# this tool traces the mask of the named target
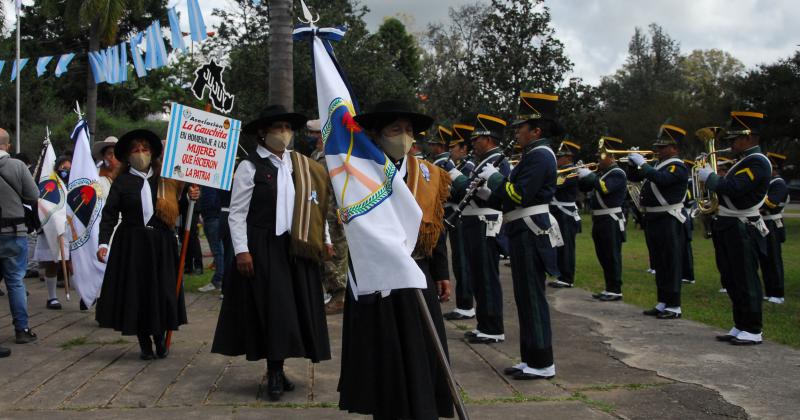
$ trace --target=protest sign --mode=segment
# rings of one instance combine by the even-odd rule
[[[172,102],[167,140],[165,147],[161,176],[195,184],[227,190],[231,189],[231,184],[239,138],[241,122],[237,120],[177,104]]]

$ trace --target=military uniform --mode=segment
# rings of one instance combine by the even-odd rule
[[[682,255],[682,283],[695,284],[693,253],[693,246],[692,248],[693,237],[694,221],[692,216],[696,201],[693,194],[693,180],[691,176],[691,169],[694,164],[694,161],[684,159],[684,162],[690,174],[688,182],[686,197],[684,201],[684,207],[683,211],[687,221],[684,223],[685,239]]]
[[[683,209],[687,190],[689,173],[683,161],[678,156],[660,162],[654,166],[643,164],[638,168],[631,164],[631,180],[636,181],[643,180],[640,201],[644,210],[645,226],[653,268],[656,272],[657,304],[652,310],[645,311],[645,315],[652,315],[667,319],[681,317],[681,296],[683,248],[686,234],[684,227],[686,219]],[[654,145],[660,147],[673,145],[677,147],[684,139],[686,131],[679,127],[665,124],[661,126],[660,134]]]
[[[760,211],[770,233],[766,237],[766,253],[760,255],[760,263],[764,286],[765,299],[773,303],[784,303],[784,271],[781,245],[786,239],[785,229],[783,221],[783,211],[789,200],[788,188],[783,178],[776,174],[770,181],[766,199]],[[786,159],[785,155],[769,152],[767,156],[775,166],[779,166]]]
[[[625,240],[625,217],[622,210],[622,206],[627,194],[627,177],[625,171],[614,163],[609,167],[586,176],[579,181],[579,188],[586,192],[593,191],[589,200],[593,223],[592,230],[592,235],[598,260],[603,270],[605,282],[605,290],[592,296],[601,300],[620,300],[622,296],[622,244]],[[622,145],[622,140],[612,137],[604,137],[603,140],[618,145]]]
[[[578,192],[578,179],[573,172],[572,176],[564,175],[558,176],[556,191],[551,201],[549,210],[558,223],[563,240],[564,245],[557,248],[557,264],[560,275],[557,280],[549,284],[553,287],[573,287],[575,278],[576,236],[581,230],[581,220],[576,203]],[[575,155],[580,152],[581,148],[577,143],[567,140],[563,140],[557,153],[557,157],[564,155]],[[575,167],[575,163],[559,166],[559,171]]]
[[[476,305],[477,326],[475,330],[467,332],[465,336],[472,342],[487,343],[505,341],[503,317],[503,308],[502,289],[499,277],[500,252],[496,238],[502,224],[502,214],[500,210],[491,208],[489,202],[478,197],[474,197],[462,213],[461,224],[466,251],[466,264],[470,272]],[[508,123],[500,118],[484,114],[478,114],[474,130],[469,137],[473,139],[483,136],[493,137],[499,142],[503,137],[503,130]],[[507,160],[498,146],[477,157],[474,173],[479,173],[488,165],[497,166],[500,173],[506,176],[510,173],[510,168]],[[453,194],[460,202],[469,186],[468,177],[460,176],[455,179],[453,187]]]
[[[476,313],[474,305],[474,288],[466,254],[466,249],[461,219],[455,221],[454,226],[448,232],[451,254],[451,262],[455,280],[455,298],[456,308],[451,312],[444,315],[445,319],[453,320],[474,318]],[[450,142],[450,146],[464,143],[474,129],[474,126],[463,124],[454,124],[452,128],[453,137]],[[475,166],[471,156],[467,156],[457,163],[456,168],[457,172],[469,179]],[[445,217],[449,218],[457,207],[460,200],[452,190],[451,195],[445,206]]]
[[[549,307],[545,293],[546,272],[557,273],[555,247],[563,245],[556,221],[548,210],[556,189],[556,158],[549,138],[539,138],[525,146],[520,160],[507,178],[499,173],[490,174],[482,170],[481,177],[488,177],[487,186],[491,193],[490,202],[493,207],[502,209],[508,232],[514,295],[519,317],[521,363],[504,370],[516,379],[548,378],[556,375],[552,347],[552,333]],[[520,96],[519,115],[515,124],[527,123],[534,127],[550,125],[554,134],[558,134],[555,111],[558,96],[546,94],[522,92]]]
[[[772,169],[770,162],[758,146],[753,146],[740,154],[739,159],[728,171],[724,178],[712,173],[707,175],[708,171],[701,171],[700,177],[708,176],[705,182],[706,188],[719,196],[719,209],[712,221],[713,239],[717,262],[724,286],[732,302],[734,326],[728,334],[717,337],[722,341],[729,341],[736,345],[762,343],[762,291],[758,276],[758,254],[765,251],[766,243],[765,238],[769,233],[759,211],[765,200],[769,185]],[[731,113],[732,120],[725,137],[749,136],[757,134],[764,116],[760,113],[735,111]]]

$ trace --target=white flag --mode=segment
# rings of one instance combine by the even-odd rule
[[[319,114],[323,124],[322,130],[327,163],[347,238],[352,266],[350,273],[351,284],[358,295],[404,288],[426,288],[426,278],[411,255],[416,243],[423,212],[403,180],[404,166],[399,171],[353,119],[356,113],[350,93],[334,59],[329,40],[342,38],[343,29],[321,29],[315,33],[303,27],[295,31],[296,38],[312,37]]]
[[[99,224],[104,201],[98,193],[100,187],[97,183],[98,173],[92,157],[89,143],[88,124],[82,119],[76,126],[71,137],[75,144],[74,152],[68,185],[67,202],[67,219],[70,232],[70,250],[74,273],[72,281],[81,298],[86,305],[90,306],[98,296],[103,280],[105,268],[105,264],[99,262],[96,256],[98,248]]]
[[[46,140],[47,146],[41,164],[41,174],[39,179],[37,180],[40,194],[38,202],[38,212],[42,227],[43,235],[38,236],[38,240],[45,240],[49,248],[54,261],[62,260],[62,249],[59,244],[59,237],[65,234],[66,224],[66,202],[67,190],[61,179],[53,170],[56,160],[56,156],[50,142]],[[64,247],[63,251],[66,255],[68,248]]]

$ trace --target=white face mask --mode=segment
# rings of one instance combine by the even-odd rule
[[[393,160],[399,160],[407,154],[413,144],[414,138],[406,133],[403,133],[395,136],[382,137],[378,140],[378,144],[385,153]]]
[[[151,161],[151,152],[137,152],[135,153],[131,153],[128,160],[132,167],[137,170],[141,172],[145,171],[150,167]]]
[[[284,151],[290,143],[293,137],[293,132],[289,131],[282,131],[280,132],[268,132],[264,139],[266,146],[274,150],[279,151]]]

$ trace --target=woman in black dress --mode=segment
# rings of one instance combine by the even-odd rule
[[[359,296],[356,301],[349,283],[344,309],[342,363],[339,387],[339,409],[370,415],[377,419],[433,419],[441,417],[453,417],[453,401],[446,380],[445,372],[437,357],[435,345],[422,318],[415,289],[396,289],[385,297],[378,293]],[[405,180],[423,213],[418,239],[412,256],[426,277],[427,287],[423,293],[440,342],[447,354],[447,345],[440,303],[449,299],[450,291],[448,258],[443,234],[444,204],[449,195],[450,177],[442,169],[409,153],[414,134],[424,131],[433,123],[430,117],[416,113],[406,104],[394,101],[377,103],[371,112],[357,115],[355,119],[405,176]]]
[[[97,304],[96,318],[101,327],[113,328],[125,335],[137,335],[141,350],[140,359],[166,358],[165,335],[166,330],[175,330],[187,322],[183,291],[176,295],[176,284],[179,253],[174,228],[178,212],[178,198],[183,186],[181,182],[160,177],[161,139],[149,130],[135,130],[123,135],[115,146],[115,155],[123,166],[122,171],[111,186],[103,211],[100,225],[98,259],[102,262],[108,261],[100,297]],[[188,193],[191,200],[199,198],[199,187],[192,185]],[[114,229],[121,213],[121,223],[114,234]],[[113,232],[113,242],[108,246]]]
[[[242,132],[258,136],[258,146],[236,169],[232,188],[228,219],[236,262],[227,270],[223,286],[224,297],[211,352],[232,356],[245,355],[249,361],[267,359],[268,394],[272,400],[279,400],[283,392],[295,389],[283,371],[284,359],[301,356],[315,362],[330,359],[330,348],[323,300],[321,264],[324,256],[325,218],[329,197],[330,181],[324,168],[316,162],[300,154],[287,149],[295,131],[304,125],[307,119],[302,115],[288,112],[281,106],[269,106],[260,119],[246,125]]]

